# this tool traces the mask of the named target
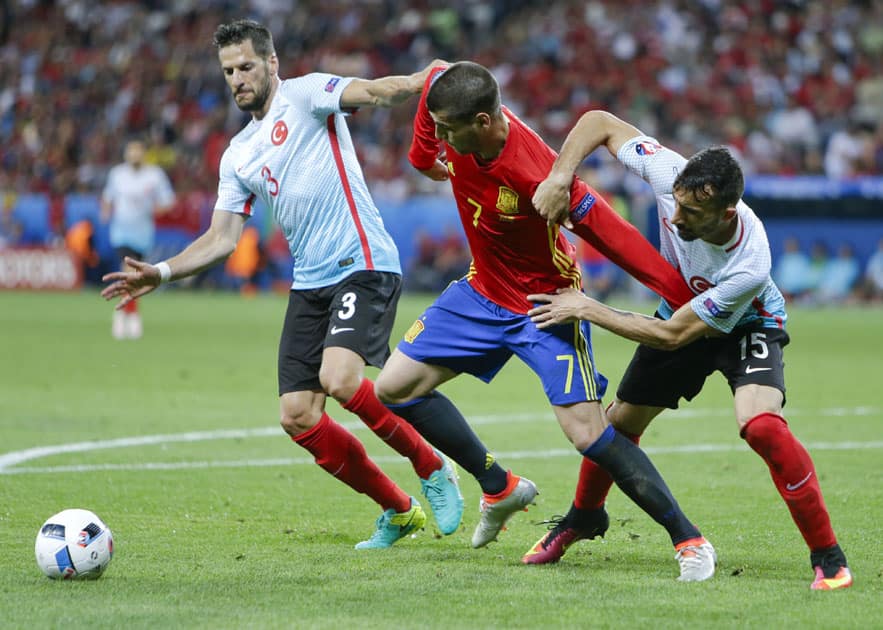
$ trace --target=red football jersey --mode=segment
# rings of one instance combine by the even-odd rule
[[[557,226],[549,226],[532,205],[531,199],[539,183],[545,179],[557,155],[541,138],[504,106],[503,111],[509,123],[508,137],[500,154],[488,164],[479,163],[474,155],[461,155],[435,137],[435,127],[425,103],[426,94],[441,66],[427,77],[414,122],[414,136],[408,158],[415,168],[424,170],[433,165],[442,149],[445,153],[450,179],[461,220],[473,257],[467,280],[480,294],[511,311],[524,314],[533,306],[525,298],[530,293],[552,293],[563,287],[581,288],[581,275],[574,248]],[[693,296],[675,269],[664,260],[634,226],[622,219],[597,192],[579,178],[574,178],[571,191],[571,216],[576,234],[588,241],[617,264],[668,299],[676,307]],[[616,247],[607,246],[607,232],[616,232]]]

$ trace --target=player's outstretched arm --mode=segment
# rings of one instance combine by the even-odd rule
[[[231,212],[217,210],[213,213],[211,225],[208,230],[176,256],[155,265],[127,258],[126,262],[134,271],[122,271],[110,273],[103,276],[102,280],[109,283],[100,294],[107,300],[121,298],[115,309],[119,310],[124,307],[127,303],[152,291],[164,282],[180,279],[198,273],[223,261],[232,254],[241,235],[246,216]]]
[[[416,170],[428,178],[437,181],[446,181],[449,177],[448,168],[443,156],[442,146],[436,135],[435,124],[426,105],[426,96],[433,77],[441,73],[447,64],[443,62],[434,61],[424,71],[428,70],[424,77],[424,81],[413,124],[413,135],[408,154],[409,161]]]
[[[688,303],[679,308],[668,321],[629,311],[618,310],[591,298],[579,291],[570,288],[560,290],[555,294],[533,294],[527,296],[528,301],[539,305],[527,312],[539,329],[577,320],[587,320],[620,336],[660,350],[674,350],[705,336],[715,336],[719,333],[700,319]]]
[[[357,108],[365,106],[382,107],[392,107],[407,100],[421,91],[425,81],[432,69],[447,64],[445,61],[436,59],[422,70],[410,75],[393,75],[370,80],[366,79],[353,79],[344,90],[341,96],[340,103],[342,108]]]
[[[593,110],[583,115],[567,136],[559,154],[545,180],[539,184],[532,198],[532,202],[538,213],[552,223],[563,223],[568,229],[572,227],[569,217],[571,187],[575,171],[585,158],[597,148],[604,144],[614,157],[625,142],[641,133],[637,128],[605,111]]]
[[[107,301],[120,296],[120,300],[115,308],[120,311],[127,303],[152,291],[161,284],[161,274],[158,268],[148,263],[136,260],[126,256],[124,260],[125,265],[133,271],[122,271],[106,274],[101,278],[105,282],[111,283],[102,290],[101,294]]]

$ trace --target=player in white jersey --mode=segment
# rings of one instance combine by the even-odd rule
[[[221,67],[239,109],[252,113],[252,121],[233,138],[221,160],[218,198],[209,229],[178,255],[154,265],[127,259],[136,271],[107,274],[104,298],[122,297],[117,309],[167,281],[180,279],[222,262],[233,252],[258,197],[270,208],[288,240],[294,260],[293,281],[279,348],[278,367],[281,425],[293,440],[311,453],[322,468],[357,491],[368,495],[384,509],[371,538],[356,545],[359,549],[387,547],[425,524],[426,516],[419,503],[388,478],[367,455],[360,441],[325,412],[326,394],[357,415],[384,441],[411,461],[443,535],[458,529],[464,507],[452,465],[409,425],[376,398],[373,382],[363,376],[366,363],[381,367],[389,355],[388,341],[402,284],[397,250],[367,189],[345,121],[346,114],[362,106],[393,106],[420,92],[428,70],[410,75],[367,80],[316,73],[282,81],[277,75],[279,63],[268,28],[246,19],[219,26],[214,36]],[[454,405],[436,393],[398,412],[413,422],[445,416],[444,421],[468,426],[460,414],[446,416]]]
[[[168,211],[174,202],[174,192],[167,176],[161,168],[144,162],[146,152],[144,143],[139,140],[132,140],[126,143],[124,150],[124,162],[110,169],[105,187],[101,196],[101,221],[109,224],[109,239],[122,262],[126,256],[142,261],[153,247],[155,231],[154,216]],[[136,301],[131,301],[124,309],[114,311],[112,334],[117,339],[142,337],[143,327]],[[121,269],[129,269],[126,264],[122,263]]]
[[[616,310],[573,290],[553,295],[528,295],[538,305],[529,313],[540,328],[572,320],[586,320],[641,344],[627,369],[608,414],[615,428],[636,441],[653,419],[666,408],[677,408],[680,397],[691,400],[701,389],[707,376],[719,370],[731,386],[740,435],[767,463],[773,480],[809,548],[815,579],[810,587],[820,591],[851,586],[852,577],[833,531],[810,455],[790,431],[782,414],[785,398],[783,347],[788,343],[784,299],[770,277],[771,260],[767,238],[761,222],[741,199],[745,184],[739,164],[724,147],[703,150],[687,160],[608,112],[592,111],[583,116],[568,136],[546,180],[539,185],[532,201],[549,221],[566,221],[571,181],[580,162],[599,146],[605,146],[622,164],[650,183],[657,198],[662,256],[679,269],[697,296],[674,312],[664,299],[655,317]],[[589,461],[583,461],[575,499],[570,511],[524,556],[525,563],[538,564],[558,561],[571,543],[586,537],[587,525],[604,515],[604,502],[611,483],[610,476]]]

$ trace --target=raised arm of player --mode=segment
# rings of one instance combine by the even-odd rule
[[[364,79],[354,79],[347,86],[341,95],[340,104],[342,109],[357,108],[365,106],[382,107],[391,107],[401,103],[420,93],[427,78],[432,69],[446,63],[441,60],[436,59],[422,70],[410,75],[393,75],[370,80]]]
[[[587,320],[618,335],[657,349],[669,351],[677,349],[702,337],[717,336],[722,334],[701,320],[688,304],[678,309],[669,320],[664,320],[629,311],[615,309],[573,289],[563,289],[556,294],[530,295],[526,299],[539,305],[527,312],[539,329],[576,320]]]
[[[538,212],[551,223],[561,223],[568,228],[572,227],[569,216],[570,206],[570,191],[575,171],[585,158],[600,146],[605,145],[614,157],[625,142],[641,133],[637,128],[606,111],[594,110],[584,114],[568,134],[559,154],[546,178],[537,188],[532,199],[534,205]]]
[[[588,212],[570,228],[573,233],[590,244],[607,258],[667,301],[675,310],[693,298],[694,294],[685,281],[680,271],[666,261],[636,227],[624,219],[599,195]]]
[[[169,281],[179,279],[196,274],[223,261],[232,254],[240,238],[247,216],[217,209],[213,214],[210,228],[181,252],[164,262],[168,265],[171,273]],[[103,276],[102,280],[111,283],[100,293],[107,301],[117,297],[121,298],[115,309],[120,310],[129,302],[152,291],[162,283],[161,271],[158,266],[128,258],[124,260],[135,271],[123,271],[110,273]]]
[[[589,243],[608,259],[662,297],[675,309],[692,299],[694,295],[677,269],[667,262],[634,225],[623,219],[597,192],[591,197],[575,198],[575,170],[586,156],[602,144],[615,156],[625,141],[641,134],[635,127],[604,111],[593,111],[585,113],[567,136],[561,152],[554,162],[546,179],[539,183],[531,199],[537,210],[547,221],[564,224],[576,235]]]
[[[440,150],[441,144],[435,134],[435,124],[425,103],[426,96],[433,79],[436,75],[445,69],[446,65],[443,61],[432,67],[425,78],[413,125],[413,137],[411,146],[408,154],[408,158],[413,167],[427,177],[436,181],[443,181],[448,179],[447,165],[440,158]]]

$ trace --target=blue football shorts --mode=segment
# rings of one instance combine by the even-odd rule
[[[595,370],[588,322],[569,323],[542,330],[538,329],[528,316],[509,311],[477,293],[464,278],[452,283],[408,330],[397,346],[400,351],[418,362],[446,367],[458,373],[469,373],[486,382],[490,382],[512,355],[516,355],[540,377],[547,397],[552,405],[566,405],[579,402],[600,400],[606,391],[607,379]]]

